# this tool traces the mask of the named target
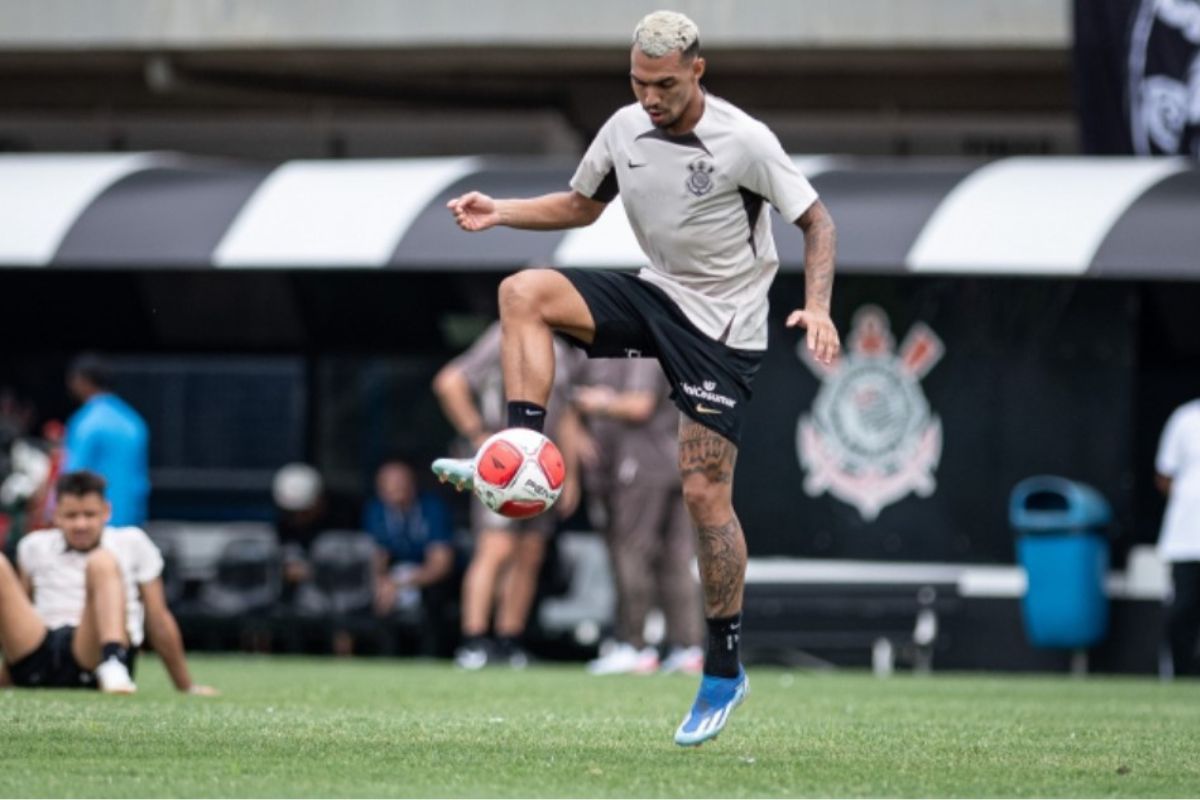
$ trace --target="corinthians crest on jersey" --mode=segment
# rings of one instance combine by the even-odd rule
[[[935,472],[943,449],[941,420],[932,412],[919,382],[943,356],[943,343],[924,323],[915,324],[897,353],[888,317],[879,307],[865,306],[856,313],[843,357],[833,365],[823,365],[813,359],[802,341],[797,354],[823,382],[810,412],[799,419],[796,438],[798,458],[805,473],[804,491],[813,498],[825,492],[857,509],[866,522],[877,518],[882,509],[912,493],[925,498],[936,490]]]
[[[689,173],[686,182],[687,189],[698,198],[711,192],[715,184],[711,176],[715,168],[711,161],[704,158],[698,158],[688,164],[687,168]]]

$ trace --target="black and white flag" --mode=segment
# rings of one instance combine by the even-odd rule
[[[1076,84],[1084,151],[1094,154],[1178,155],[1200,157],[1200,0],[1075,0],[1075,54]]]

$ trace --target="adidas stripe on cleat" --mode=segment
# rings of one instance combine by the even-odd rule
[[[697,696],[691,709],[675,733],[675,743],[682,746],[696,746],[716,737],[723,729],[732,711],[742,703],[749,691],[748,679],[744,671],[740,669],[737,678],[725,678],[708,675],[703,676]]]

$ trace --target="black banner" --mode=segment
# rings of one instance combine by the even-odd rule
[[[1076,92],[1081,128],[1082,149],[1088,154],[1188,155],[1200,158],[1200,0],[1075,0],[1074,11]]]
[[[1011,563],[1014,551],[1007,506],[1010,491],[1019,480],[1037,474],[1056,474],[1094,485],[1113,503],[1122,532],[1130,532],[1137,315],[1126,286],[1100,282],[922,278],[857,280],[840,283],[834,311],[846,348],[837,370],[823,370],[804,359],[797,334],[783,329],[783,315],[803,290],[789,275],[776,281],[773,293],[772,343],[756,381],[738,462],[735,502],[753,554],[826,558]]]

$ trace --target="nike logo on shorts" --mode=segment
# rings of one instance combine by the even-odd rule
[[[723,412],[719,409],[712,408],[706,406],[702,404],[696,404],[695,409],[698,413],[705,414],[720,414]]]

